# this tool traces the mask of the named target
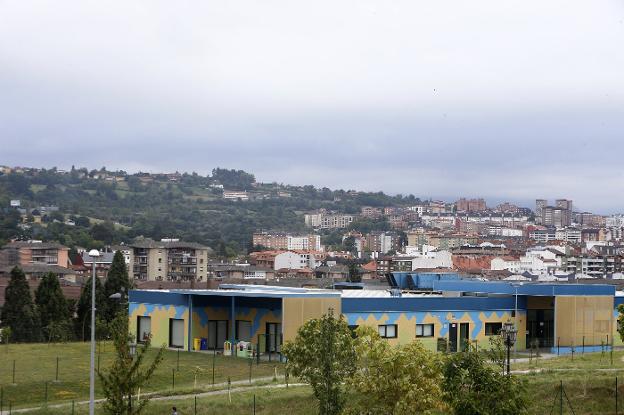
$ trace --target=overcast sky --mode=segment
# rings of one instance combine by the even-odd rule
[[[624,211],[624,0],[484,0],[480,1],[350,0],[87,1],[0,0],[0,164],[51,167],[77,166],[118,168],[130,171],[196,171],[205,175],[216,166],[245,169],[255,174],[258,180],[438,197],[482,196],[492,200],[570,197],[579,208],[603,212]]]

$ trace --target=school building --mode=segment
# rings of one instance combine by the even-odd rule
[[[298,328],[309,319],[320,317],[331,309],[337,315],[342,314],[353,329],[363,324],[376,328],[381,336],[396,344],[406,343],[418,338],[431,350],[439,350],[442,343],[451,351],[461,350],[468,342],[487,348],[491,336],[497,335],[503,324],[509,321],[515,324],[518,330],[517,350],[523,350],[535,341],[543,348],[559,348],[562,353],[585,346],[585,351],[600,350],[601,345],[622,344],[617,333],[617,306],[624,302],[624,293],[616,292],[613,285],[585,284],[560,284],[488,282],[466,280],[438,274],[414,274],[398,273],[392,276],[397,286],[388,290],[348,289],[342,291],[268,286],[222,284],[219,289],[203,290],[130,290],[130,329],[139,343],[150,334],[153,344],[189,350],[204,349],[222,349],[227,341],[236,345],[240,340],[259,346],[260,353],[279,352],[282,343],[295,338]],[[399,287],[409,279],[413,286],[410,290]]]

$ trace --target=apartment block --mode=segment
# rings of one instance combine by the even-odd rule
[[[13,242],[6,245],[2,248],[0,258],[0,268],[19,265],[23,266],[31,264],[56,265],[62,267],[68,267],[69,261],[68,253],[70,249],[60,244],[53,242],[28,241],[22,242]]]
[[[487,206],[485,200],[481,198],[477,199],[470,199],[460,198],[456,203],[457,211],[466,212],[481,212],[487,210]]]
[[[205,280],[207,276],[208,248],[196,243],[180,241],[176,239],[164,239],[160,241],[154,241],[147,238],[128,245],[131,249],[130,261],[131,265],[131,274],[133,278],[138,280],[197,281]]]
[[[313,234],[303,235],[294,235],[286,233],[274,232],[257,232],[252,235],[253,245],[256,246],[262,246],[274,250],[311,250],[322,251],[320,235]]]

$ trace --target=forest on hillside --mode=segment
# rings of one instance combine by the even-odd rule
[[[0,245],[11,239],[29,239],[56,240],[68,246],[98,247],[129,241],[140,236],[156,239],[172,237],[204,244],[214,249],[217,255],[226,257],[247,253],[251,246],[252,232],[259,230],[276,230],[298,232],[305,231],[303,216],[305,212],[322,208],[333,211],[356,214],[364,206],[406,206],[420,201],[413,196],[390,196],[383,193],[361,192],[271,183],[257,183],[253,175],[244,171],[215,168],[211,175],[203,176],[196,173],[152,174],[141,173],[131,174],[122,171],[88,170],[84,168],[61,171],[53,169],[23,169],[0,175]],[[223,198],[223,190],[248,191],[250,201],[228,200]],[[20,199],[22,213],[10,207],[10,200]],[[44,209],[51,206],[58,207],[58,211]],[[384,228],[386,224],[380,223],[372,227]],[[35,220],[35,216],[41,216],[41,223]],[[357,222],[369,228],[372,224]]]

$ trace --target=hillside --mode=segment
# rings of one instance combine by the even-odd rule
[[[202,176],[195,173],[150,174],[146,173],[128,174],[122,171],[111,172],[104,169],[89,171],[85,168],[63,171],[55,169],[4,168],[0,180],[0,243],[16,238],[27,239],[57,240],[68,246],[98,246],[128,241],[138,236],[155,238],[176,237],[210,246],[220,255],[225,256],[246,253],[250,246],[252,232],[260,229],[304,231],[303,212],[321,208],[347,213],[359,213],[361,206],[397,206],[413,204],[419,200],[411,196],[389,196],[382,193],[371,193],[269,183],[256,183],[253,175],[239,170],[214,169],[211,176]],[[224,191],[244,191],[250,200],[225,200]],[[10,200],[20,200],[22,217],[17,210],[9,208]],[[36,216],[42,217],[42,223],[36,223]]]

